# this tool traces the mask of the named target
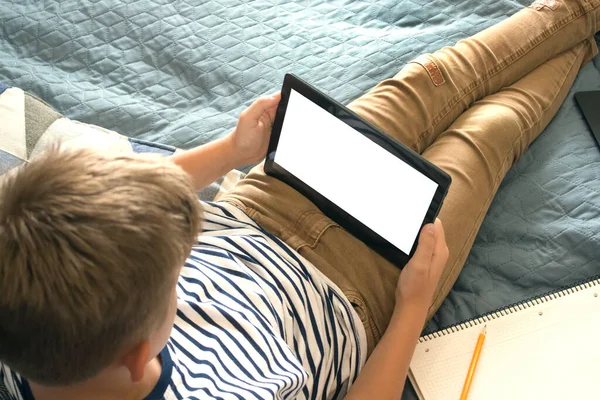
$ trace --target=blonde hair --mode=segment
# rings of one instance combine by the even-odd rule
[[[166,314],[176,275],[189,253],[200,228],[200,206],[190,180],[185,172],[167,159],[154,155],[115,155],[97,153],[89,149],[65,150],[57,147],[5,177],[1,185],[0,196],[0,360],[17,372],[35,382],[50,385],[68,385],[91,378],[113,362],[124,351],[161,326]]]

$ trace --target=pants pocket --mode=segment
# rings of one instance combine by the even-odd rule
[[[375,346],[381,338],[381,333],[376,326],[369,310],[359,293],[342,289],[343,293],[350,302],[363,325],[365,330],[367,341],[367,357],[369,357]]]

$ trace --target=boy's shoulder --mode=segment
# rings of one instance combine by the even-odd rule
[[[0,400],[28,400],[31,398],[24,394],[26,390],[29,387],[27,381],[1,363],[0,364]]]

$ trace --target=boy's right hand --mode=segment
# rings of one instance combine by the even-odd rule
[[[411,259],[401,272],[396,291],[396,308],[400,307],[405,308],[416,309],[425,313],[431,304],[433,296],[449,255],[449,251],[446,244],[444,230],[440,220],[436,219],[435,223],[426,225],[422,230],[419,239],[418,245],[415,253]]]

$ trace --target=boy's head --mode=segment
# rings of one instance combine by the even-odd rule
[[[3,179],[0,192],[0,361],[27,378],[44,385],[55,386],[71,385],[91,378],[114,363],[142,341],[151,342],[149,357],[154,357],[164,344],[173,324],[174,289],[179,271],[192,246],[200,226],[200,206],[187,174],[167,159],[146,155],[107,155],[84,149],[68,150],[54,148],[29,164],[14,171]]]

